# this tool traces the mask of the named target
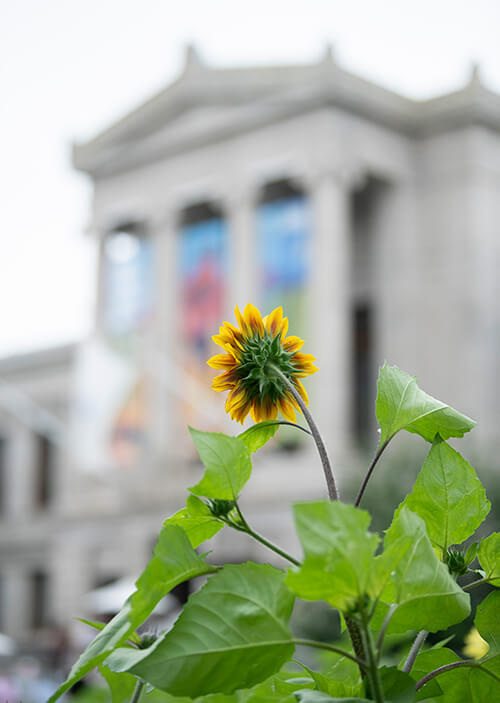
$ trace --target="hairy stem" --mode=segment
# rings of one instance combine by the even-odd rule
[[[273,364],[269,364],[273,371],[280,377],[287,389],[299,406],[308,424],[317,447],[320,457],[325,477],[330,500],[338,500],[339,496],[336,485],[327,451],[320,433],[309,411],[302,398],[293,384],[280,369]]]
[[[323,642],[319,642],[314,640],[302,639],[298,639],[294,638],[293,640],[294,644],[306,646],[314,648],[322,649],[336,653],[353,661],[362,669],[365,670],[367,669],[367,664],[364,660],[360,659],[341,649],[327,643]]]
[[[143,681],[138,680],[132,696],[130,702],[131,703],[138,703],[140,697],[143,690],[144,685]]]
[[[416,691],[420,690],[424,685],[434,678],[442,674],[455,669],[464,667],[477,668],[486,674],[487,674],[493,678],[498,682],[500,682],[500,677],[499,677],[491,671],[487,669],[478,662],[474,660],[466,660],[449,663],[431,672],[418,681],[415,687]]]
[[[487,578],[482,578],[472,582],[463,586],[462,585],[462,590],[466,591],[466,592],[471,590],[481,585],[493,582],[494,581],[499,581],[500,577],[495,577],[491,578],[485,577]]]
[[[417,635],[414,641],[402,670],[407,673],[411,671],[421,647],[425,641],[429,631],[421,630]]]
[[[267,421],[267,425],[281,425],[290,426],[300,430],[309,435],[312,436],[312,433],[306,428],[296,423],[290,421],[284,420],[277,420],[275,421]],[[250,428],[251,431],[252,427],[258,427],[255,425]]]
[[[359,507],[362,498],[366,488],[369,480],[378,461],[380,457],[392,438],[388,438],[378,449],[369,467],[358,494],[355,503],[354,502],[355,507]]]

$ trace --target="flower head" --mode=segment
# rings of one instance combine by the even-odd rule
[[[276,418],[279,411],[287,419],[295,421],[295,409],[301,410],[283,380],[281,373],[293,384],[305,403],[309,404],[307,394],[299,379],[314,373],[319,369],[311,363],[316,359],[312,355],[299,352],[305,341],[296,336],[286,336],[288,329],[288,319],[283,317],[283,311],[280,306],[263,318],[256,307],[248,303],[242,315],[237,305],[234,311],[239,327],[225,321],[221,327],[218,335],[213,336],[214,342],[222,347],[225,353],[216,355],[207,361],[208,365],[224,372],[213,380],[212,388],[217,391],[229,391],[225,408],[231,418],[242,423],[249,413],[255,422]]]

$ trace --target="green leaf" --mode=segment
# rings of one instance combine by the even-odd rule
[[[411,492],[402,503],[424,520],[430,540],[444,552],[451,545],[460,544],[473,534],[486,517],[491,507],[486,497],[485,491],[472,466],[444,441],[438,436],[434,441]]]
[[[75,618],[75,620],[81,622],[86,625],[90,627],[99,631],[103,629],[106,625],[106,623],[103,623],[99,621],[92,621],[82,618]]]
[[[481,603],[477,608],[474,623],[481,636],[490,646],[489,656],[500,653],[500,591],[497,590],[490,593]]]
[[[296,694],[296,698],[299,703],[371,703],[371,701],[365,698],[351,697],[332,697],[328,694],[321,691],[305,689],[307,690],[299,691]]]
[[[481,541],[478,553],[478,560],[488,579],[492,582],[492,585],[500,586],[500,533],[493,533],[485,539]]]
[[[472,667],[462,667],[444,672],[432,681],[437,681],[442,691],[442,696],[439,697],[439,703],[480,703],[495,702],[500,700],[500,654],[481,663],[472,661]],[[420,693],[426,692],[430,683],[421,688]],[[457,661],[455,656],[451,661]],[[450,650],[437,650],[442,652]],[[439,668],[435,665],[432,669]]]
[[[344,610],[350,608],[359,597],[365,594],[375,595],[376,583],[373,576],[373,559],[380,537],[367,531],[371,518],[367,512],[339,502],[319,501],[294,504],[294,514],[297,531],[304,551],[305,559],[301,567],[290,571],[287,578],[287,584],[297,595],[307,600],[325,600],[335,607]]]
[[[276,421],[271,421],[267,420],[258,423],[252,426],[242,433],[237,436],[239,440],[245,443],[251,453],[255,452],[267,443],[276,433],[279,427]]]
[[[432,649],[419,653],[412,668],[411,675],[416,684],[419,681],[426,675],[432,671],[452,662],[457,661],[457,656],[452,650],[445,648],[440,648],[436,650]],[[436,677],[430,681],[416,693],[416,701],[420,701],[435,697],[442,696],[442,690],[439,682],[441,677]],[[442,703],[443,698],[439,698],[439,702]]]
[[[184,530],[188,537],[192,546],[196,547],[212,537],[224,527],[224,523],[214,517],[209,508],[204,502],[194,495],[190,495],[187,499],[185,508],[184,508],[165,520],[164,525],[169,524],[177,524]]]
[[[385,605],[398,604],[389,626],[388,632],[401,632],[424,629],[434,632],[444,629],[466,618],[470,611],[469,596],[459,587],[451,576],[447,568],[437,557],[428,538],[423,520],[404,505],[399,511],[385,537],[383,554],[376,558],[376,570],[379,580],[385,580],[386,584],[380,597]],[[379,624],[384,613],[379,610],[377,619]]]
[[[284,574],[270,566],[248,563],[241,565],[229,565],[209,580],[203,589],[191,596],[175,626],[144,651],[125,649],[116,650],[106,661],[112,670],[132,673],[156,687],[176,695],[200,696],[215,692],[230,693],[238,689],[252,686],[272,675],[293,655],[294,647],[288,628],[294,598],[284,585]]]
[[[244,442],[237,438],[219,433],[209,432],[204,432],[189,428],[194,443],[206,470],[202,480],[189,490],[196,495],[209,498],[228,500],[236,500],[251,474],[252,468],[249,449]]]
[[[475,422],[444,403],[430,396],[419,388],[415,378],[402,371],[396,366],[389,366],[386,362],[380,369],[378,383],[378,392],[376,404],[376,413],[381,429],[380,446],[386,443],[398,432],[404,429],[409,432],[418,434],[431,443],[437,433],[444,439],[452,437],[461,437],[475,426]]]
[[[106,665],[99,665],[99,672],[105,680],[109,688],[111,695],[111,703],[122,703],[130,701],[136,687],[138,680],[133,676],[129,674],[117,674],[113,672]]]
[[[392,703],[414,703],[415,699],[414,681],[409,674],[399,670],[396,666],[388,667],[384,666],[379,670],[382,686],[386,700]]]
[[[345,697],[360,695],[363,691],[363,685],[360,680],[359,670],[356,664],[344,657],[342,658],[332,667],[326,673],[321,673],[314,671],[303,665],[304,667],[316,684],[317,689],[327,694],[332,697]],[[345,666],[346,662],[348,662],[347,671]]]
[[[147,618],[161,599],[178,584],[195,577],[216,571],[217,567],[209,566],[192,548],[185,533],[179,526],[166,524],[161,530],[152,560],[148,564],[136,583],[136,590],[127,600],[122,609],[97,635],[82,654],[72,668],[66,680],[49,699],[48,703],[55,701],[67,690],[95,667],[103,663],[112,651],[123,644]]]

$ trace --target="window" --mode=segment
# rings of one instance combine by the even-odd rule
[[[36,570],[31,575],[31,628],[38,629],[47,624],[48,618],[47,608],[48,596],[48,577],[46,573],[40,570]]]
[[[52,501],[53,495],[54,444],[45,436],[38,435],[37,440],[37,452],[35,486],[35,503],[36,507],[43,509],[47,508]]]

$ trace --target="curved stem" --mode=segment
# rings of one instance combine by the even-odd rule
[[[305,403],[292,382],[285,376],[282,371],[273,364],[269,364],[270,368],[280,377],[289,392],[297,403],[308,424],[317,447],[320,457],[327,485],[330,500],[338,500],[339,496],[325,445],[317,427]]]
[[[375,467],[380,457],[392,438],[390,438],[380,446],[375,455],[370,465],[354,504],[358,508],[361,500],[367,486],[368,482]]]
[[[457,668],[467,667],[472,668],[477,668],[492,677],[498,682],[500,682],[500,678],[495,674],[483,666],[479,662],[472,660],[466,660],[449,663],[431,672],[418,681],[415,687],[416,691],[420,690],[424,685],[434,678],[442,674]]]
[[[383,641],[389,624],[392,617],[398,608],[398,604],[392,604],[389,609],[381,627],[377,641],[376,648],[377,658],[379,661],[382,650]]]
[[[429,632],[425,630],[421,630],[417,635],[414,641],[402,670],[407,673],[410,672],[414,664],[419,651],[425,640]]]
[[[300,430],[309,435],[312,436],[312,433],[306,428],[296,423],[290,421],[284,420],[278,420],[274,421],[267,421],[267,426],[274,425],[281,425],[290,426]],[[255,426],[250,427],[248,431],[253,429],[253,427],[257,427],[257,425],[253,425]]]
[[[320,642],[313,640],[304,639],[300,639],[294,638],[293,641],[296,644],[310,647],[315,648],[322,649],[336,653],[351,660],[356,663],[359,667],[366,671],[367,668],[367,663],[364,661],[339,648],[324,642]]]
[[[482,578],[472,582],[463,586],[462,585],[462,590],[466,591],[466,592],[471,590],[481,585],[485,584],[490,583],[493,581],[499,581],[500,577],[496,577],[490,578],[486,577],[488,578]]]
[[[140,697],[144,686],[144,682],[139,680],[138,680],[132,696],[130,702],[131,703],[138,703]]]
[[[300,562],[276,545],[252,529],[244,517],[236,501],[235,506],[241,521],[241,525],[236,524],[230,520],[224,518],[223,520],[227,525],[237,530],[247,534],[289,562],[296,566],[301,566]]]

